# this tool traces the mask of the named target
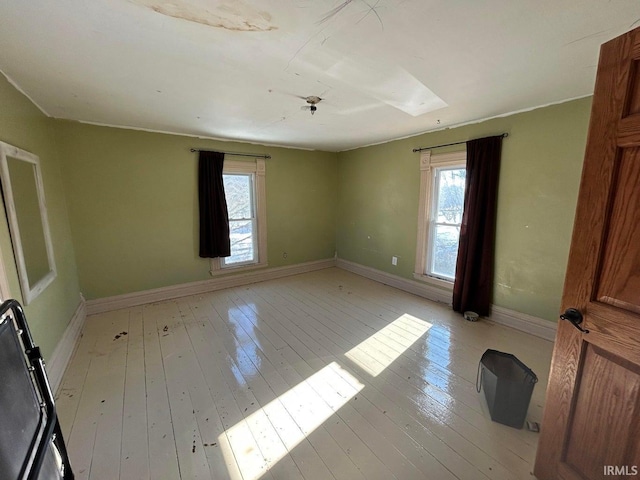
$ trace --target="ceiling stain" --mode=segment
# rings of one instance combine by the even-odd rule
[[[129,0],[135,3],[147,7],[160,14],[174,18],[226,30],[242,32],[265,32],[278,29],[272,22],[272,15],[265,11],[261,11],[243,1],[237,0],[224,0],[213,2],[215,6],[203,6],[196,0],[177,0],[173,1],[153,0]]]

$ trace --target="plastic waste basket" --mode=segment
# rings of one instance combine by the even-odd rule
[[[536,374],[517,358],[513,355],[495,350],[489,349],[484,352],[479,363],[476,387],[478,392],[483,389],[492,420],[505,425],[520,429],[524,424],[533,390],[538,380]]]

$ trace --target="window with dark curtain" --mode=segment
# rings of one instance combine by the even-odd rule
[[[219,152],[200,151],[199,156],[198,181],[199,185],[199,207],[200,235],[199,256],[205,258],[230,257],[230,239],[228,213],[224,190],[223,175],[224,154]]]
[[[501,154],[502,136],[496,136],[467,141],[466,186],[454,285],[453,292],[453,309],[459,312],[472,311],[484,316],[489,314],[493,285],[496,218],[498,186]]]

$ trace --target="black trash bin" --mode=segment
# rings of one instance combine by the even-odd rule
[[[492,420],[505,425],[520,429],[524,424],[533,389],[538,380],[536,374],[517,358],[513,355],[495,350],[487,349],[482,356],[478,368],[478,374],[476,386],[478,392],[483,388]]]

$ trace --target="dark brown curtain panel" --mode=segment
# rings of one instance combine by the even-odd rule
[[[230,257],[230,240],[228,214],[223,181],[223,173],[224,153],[200,151],[199,156],[199,169],[198,173],[199,189],[199,203],[200,237],[199,256],[205,258]]]
[[[483,316],[489,314],[493,282],[497,199],[501,152],[502,136],[497,136],[467,141],[466,187],[453,294],[453,309],[458,312],[473,311]]]

